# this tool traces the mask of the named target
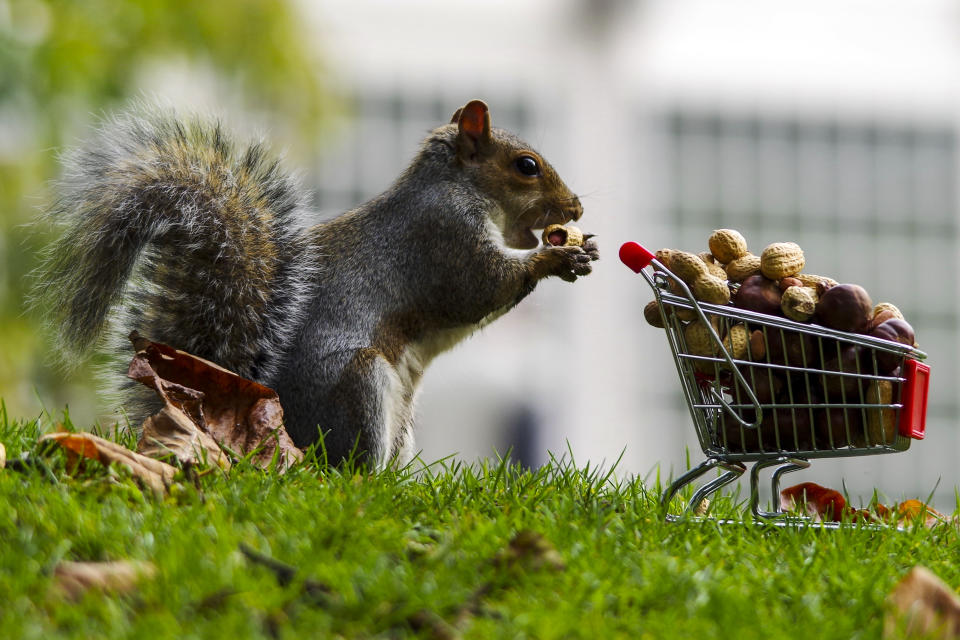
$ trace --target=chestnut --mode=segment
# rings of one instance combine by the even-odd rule
[[[738,308],[770,315],[781,316],[781,299],[782,293],[776,281],[771,280],[760,274],[747,277],[741,284],[734,298],[734,306]]]
[[[893,330],[897,336],[897,341],[901,343],[912,347],[916,345],[914,330],[910,324],[904,320],[899,318],[892,318],[880,324],[878,327],[886,327]]]
[[[866,290],[861,286],[854,284],[839,284],[827,290],[821,295],[817,304],[815,317],[817,322],[829,328],[849,332],[859,332],[865,329],[873,316],[873,304]]]
[[[829,407],[816,410],[814,417],[818,449],[840,448],[850,446],[863,446],[866,441],[864,434],[862,414],[860,410],[837,407]]]
[[[850,374],[867,373],[873,372],[860,367],[861,346],[852,344],[840,345],[839,352],[826,352],[823,366],[824,371]],[[832,375],[828,373],[825,377],[824,387],[829,396],[839,402],[843,401],[849,403],[861,402],[859,378],[852,375]]]

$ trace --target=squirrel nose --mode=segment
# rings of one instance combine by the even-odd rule
[[[573,221],[577,221],[581,218],[583,213],[583,209],[580,201],[578,197],[574,195],[571,201],[571,205],[568,210]]]

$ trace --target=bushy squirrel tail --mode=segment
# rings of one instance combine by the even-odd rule
[[[45,216],[63,228],[36,274],[35,298],[59,335],[60,347],[69,360],[109,341],[120,347],[130,331],[201,356],[255,380],[267,381],[274,372],[309,293],[313,264],[304,232],[308,221],[299,187],[260,143],[238,144],[230,139],[218,122],[179,118],[173,111],[142,104],[131,111],[105,120],[90,143],[64,157],[65,171],[59,186],[59,198]]]

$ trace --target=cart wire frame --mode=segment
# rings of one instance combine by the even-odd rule
[[[661,506],[669,522],[691,518],[706,498],[740,477],[750,462],[750,509],[755,519],[778,524],[802,524],[807,521],[780,510],[768,511],[760,509],[760,471],[772,467],[771,497],[777,501],[782,475],[810,467],[810,459],[884,454],[908,450],[912,439],[924,438],[929,367],[921,362],[927,354],[908,345],[736,308],[697,301],[686,284],[639,244],[628,241],[620,248],[621,261],[642,276],[652,288],[694,427],[706,460],[671,482],[662,495]],[[679,516],[669,513],[670,503],[680,490],[715,468],[723,473],[696,489]],[[710,348],[689,342],[686,328],[697,321],[708,329]],[[749,336],[756,346],[747,348],[742,336]],[[732,334],[733,329],[740,334],[739,345]]]

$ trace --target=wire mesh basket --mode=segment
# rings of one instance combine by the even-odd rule
[[[756,519],[785,518],[784,511],[762,511],[759,502],[760,471],[772,467],[771,495],[778,498],[781,475],[809,467],[810,459],[872,455],[906,451],[913,440],[924,438],[929,369],[922,361],[927,356],[912,346],[740,309],[730,305],[715,305],[697,301],[686,285],[644,248],[632,242],[621,247],[620,260],[643,276],[653,291],[694,427],[706,460],[671,483],[661,500],[670,521],[691,515],[706,497],[740,477],[751,462],[750,508]],[[669,514],[668,507],[680,489],[716,467],[724,472],[695,491],[681,515]]]

